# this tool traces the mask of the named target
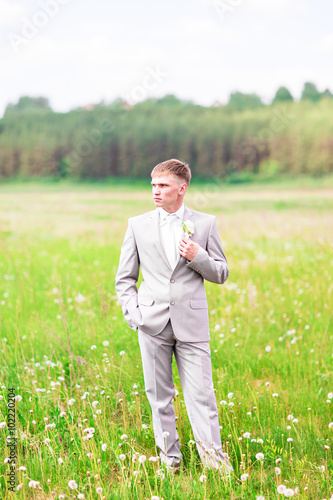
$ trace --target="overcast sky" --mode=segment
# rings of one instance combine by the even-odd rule
[[[120,96],[134,103],[150,96],[162,96],[168,93],[208,106],[215,101],[226,102],[230,93],[235,90],[258,93],[265,102],[269,102],[280,85],[286,85],[295,97],[299,98],[305,81],[313,81],[321,91],[330,88],[333,92],[333,0],[171,0],[167,1],[149,0],[128,0],[123,2],[112,0],[0,0],[0,21],[1,33],[0,56],[0,117],[8,102],[16,102],[21,95],[47,96],[54,110],[65,112],[75,107],[104,100],[109,102]]]

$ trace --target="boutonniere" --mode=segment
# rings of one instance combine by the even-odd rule
[[[195,230],[195,226],[193,222],[190,220],[185,220],[187,221],[182,221],[182,227],[185,234],[186,239],[187,239],[194,234]]]

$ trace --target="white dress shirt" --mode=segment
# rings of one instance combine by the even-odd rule
[[[172,268],[175,267],[180,257],[178,250],[178,246],[179,242],[184,236],[182,225],[185,207],[183,203],[178,210],[172,214],[175,218],[175,221],[173,221],[171,226],[168,224],[167,217],[171,215],[165,210],[161,207],[158,208],[159,213],[160,225],[160,232],[162,244],[166,252],[169,261]],[[175,247],[175,255],[176,259],[174,259],[172,249],[170,249],[170,241],[174,240],[171,245]],[[173,230],[173,234],[169,232]]]

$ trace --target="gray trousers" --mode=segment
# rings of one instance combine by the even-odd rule
[[[139,329],[138,334],[143,366],[146,393],[151,407],[156,445],[160,451],[161,461],[171,466],[176,466],[180,463],[182,456],[180,450],[179,438],[176,427],[175,413],[172,401],[175,393],[172,372],[172,356],[175,355],[183,392],[186,407],[201,460],[206,466],[217,468],[225,459],[222,451],[216,399],[213,387],[210,348],[208,342],[181,342],[175,337],[170,320],[163,331],[156,336],[150,336]]]

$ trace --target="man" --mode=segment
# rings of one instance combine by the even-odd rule
[[[132,329],[138,332],[144,375],[146,393],[151,406],[156,444],[160,451],[161,461],[165,463],[168,470],[178,469],[182,458],[176,424],[175,414],[172,401],[175,393],[172,374],[172,355],[175,355],[188,414],[201,460],[206,466],[216,468],[227,474],[234,470],[222,451],[217,408],[212,379],[208,309],[204,280],[221,284],[227,280],[229,272],[219,236],[214,216],[192,210],[184,205],[183,200],[191,178],[191,172],[188,165],[176,159],[172,159],[157,165],[151,172],[153,197],[157,209],[129,219],[128,227],[122,247],[116,281],[116,290],[125,318]],[[143,279],[138,291],[137,285],[140,264]],[[192,233],[188,239],[182,225],[184,220],[186,232]]]

